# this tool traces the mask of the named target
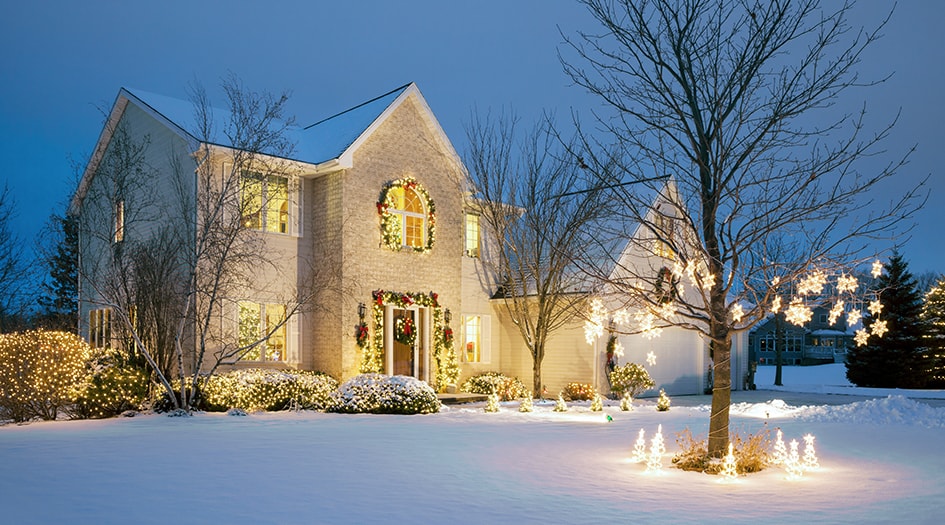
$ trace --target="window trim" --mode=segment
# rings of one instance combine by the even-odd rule
[[[481,232],[480,215],[475,213],[467,212],[464,219],[465,232],[464,241],[464,255],[473,258],[479,258],[481,255]],[[474,233],[475,242],[475,246],[471,248],[471,232],[470,227],[472,218],[474,218],[475,234]]]
[[[293,354],[294,345],[291,338],[295,333],[292,327],[292,317],[285,320],[279,329],[251,350],[244,352],[237,361],[242,364],[284,364],[297,362],[297,356]],[[269,319],[268,310],[273,307],[281,308],[283,317],[287,314],[287,308],[284,304],[261,302],[249,300],[239,300],[236,306],[236,329],[237,343],[240,347],[245,346],[241,336],[242,324],[242,311],[245,305],[253,305],[258,315],[255,337],[252,342],[260,341],[270,330],[268,323]],[[283,342],[280,358],[276,359],[270,358],[269,340],[280,336],[280,331]],[[255,358],[248,358],[249,355],[255,355]]]
[[[300,207],[295,205],[298,189],[293,178],[288,176],[276,173],[255,171],[250,169],[243,169],[240,173],[240,187],[241,223],[245,228],[260,232],[287,235],[298,236],[296,222],[301,211]],[[283,203],[277,210],[269,205],[278,199],[270,190],[270,183],[277,179],[284,182],[285,191]],[[252,181],[259,185],[258,195],[247,196],[247,181]],[[259,209],[248,213],[246,209],[248,198],[259,199]],[[270,228],[269,222],[271,217],[277,217],[278,224],[275,229]],[[281,209],[284,205],[285,209],[284,215]],[[247,221],[253,221],[258,224],[251,224]]]

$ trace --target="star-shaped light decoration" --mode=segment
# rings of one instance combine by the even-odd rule
[[[776,296],[773,300],[771,305],[771,309],[772,313],[778,313],[780,310],[782,306],[782,300],[780,296]]]
[[[678,259],[674,261],[673,266],[671,270],[673,277],[680,280],[685,270]]]
[[[872,325],[872,331],[871,329],[872,334],[878,337],[882,337],[887,331],[888,333],[887,322],[884,320],[876,320]]]
[[[630,315],[627,310],[622,308],[614,312],[613,316],[613,320],[615,325],[626,325],[630,319]]]
[[[826,283],[826,276],[823,272],[818,270],[801,280],[798,286],[797,292],[801,295],[816,294],[821,293]]]
[[[881,261],[877,259],[877,260],[872,263],[872,267],[871,274],[873,278],[877,278],[881,276],[883,271],[883,265]]]
[[[841,275],[837,281],[837,291],[840,293],[848,292],[851,293],[855,292],[856,288],[858,284],[856,277],[849,275]]]
[[[847,322],[848,326],[854,326],[860,321],[862,317],[862,311],[855,309],[847,313]]]
[[[696,283],[695,273],[696,271],[696,264],[691,260],[686,263],[685,271],[691,283],[695,285]]]
[[[874,299],[876,300],[871,301],[868,307],[868,311],[875,316],[879,315],[883,308],[883,306],[879,299]]]
[[[671,302],[663,303],[659,308],[659,314],[664,320],[668,319],[676,314],[677,310],[675,303]]]
[[[810,308],[803,303],[800,298],[793,298],[786,313],[786,320],[798,326],[802,326],[812,318],[813,313]]]
[[[620,358],[624,356],[624,348],[618,339],[615,341],[614,350],[614,355],[618,358]]]
[[[774,276],[772,280],[772,287],[776,287],[779,285],[780,281],[780,276]]]
[[[739,323],[742,319],[744,315],[744,311],[741,304],[736,303],[732,305],[731,310],[732,319],[734,323]]]
[[[840,300],[832,307],[829,313],[829,324],[832,325],[836,324],[837,320],[841,317],[844,312],[845,305],[844,301]]]
[[[656,318],[654,313],[640,311],[635,314],[635,320],[639,323],[642,334],[646,339],[651,339],[661,336],[662,328],[656,326]]]
[[[654,366],[656,362],[656,356],[654,352],[651,351],[647,353],[646,361],[649,366]]]
[[[585,322],[584,330],[585,334],[585,339],[588,344],[594,344],[597,339],[603,335],[603,322],[606,315],[606,310],[600,300],[595,298],[591,301],[589,317]]]
[[[711,289],[716,283],[716,279],[715,275],[707,272],[702,275],[702,285],[703,289],[707,291]]]
[[[855,332],[854,340],[858,346],[862,346],[866,345],[869,337],[869,335],[866,330],[861,328]]]

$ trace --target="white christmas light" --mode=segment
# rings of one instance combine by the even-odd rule
[[[584,329],[586,342],[590,345],[594,344],[597,339],[603,335],[603,322],[606,316],[606,310],[600,300],[595,298],[590,302],[590,311],[588,319],[585,323]]]
[[[741,321],[744,315],[744,311],[742,305],[737,303],[731,307],[732,320],[735,324]]]
[[[636,463],[644,463],[647,459],[646,448],[645,431],[641,428],[638,435],[638,438],[634,445],[633,454],[631,460]]]
[[[871,301],[868,307],[868,311],[875,316],[879,315],[883,308],[883,306],[879,299],[874,299],[876,300]]]
[[[861,328],[855,332],[854,340],[858,346],[863,346],[867,344],[869,336],[868,332],[864,329]]]
[[[782,438],[782,432],[779,428],[777,432],[772,459],[772,463],[775,465],[782,465],[787,459],[787,450]]]
[[[793,480],[800,479],[803,473],[803,471],[798,452],[798,444],[797,440],[792,440],[790,444],[790,451],[785,462],[785,467],[789,480]]]
[[[861,320],[862,316],[862,311],[854,309],[847,313],[847,323],[850,327],[854,326]]]
[[[629,312],[625,309],[620,309],[615,311],[613,315],[613,320],[616,325],[626,325],[630,318]]]
[[[659,425],[657,433],[651,440],[650,452],[647,461],[647,471],[659,472],[662,467],[662,455],[665,453],[666,449],[661,430],[661,425]]]
[[[802,295],[815,294],[821,293],[826,283],[826,275],[821,271],[816,271],[799,282],[797,292]]]
[[[871,274],[873,278],[877,278],[881,276],[883,271],[883,263],[879,260],[873,261],[872,267]]]
[[[876,320],[872,325],[871,334],[881,338],[887,331],[888,333],[887,323],[885,320]]]
[[[673,264],[671,271],[673,277],[680,280],[685,270],[681,264],[677,259]]]
[[[780,296],[776,296],[773,300],[771,305],[771,309],[772,313],[778,313],[780,310],[782,306],[782,300]]]
[[[841,275],[837,281],[837,291],[840,293],[848,292],[852,293],[855,292],[858,283],[856,278],[853,276]]]
[[[834,325],[842,315],[844,313],[845,305],[844,301],[838,300],[836,304],[832,308],[829,313],[829,324]]]
[[[675,303],[671,302],[663,303],[659,308],[659,313],[660,317],[664,319],[668,319],[676,314],[676,307]]]
[[[810,470],[818,468],[819,464],[814,447],[814,435],[808,434],[803,437],[805,444],[803,459],[803,468],[806,470]]]
[[[618,358],[620,358],[624,356],[624,348],[618,339],[615,343],[614,348],[614,355]]]
[[[793,298],[786,314],[786,320],[798,326],[802,326],[812,318],[812,310],[804,304],[800,298]]]
[[[656,362],[657,358],[654,352],[650,351],[647,355],[646,357],[646,361],[649,366],[654,366]]]
[[[722,469],[720,473],[722,477],[720,481],[725,481],[729,482],[734,481],[737,477],[736,461],[733,452],[733,444],[729,442],[728,453],[723,460]]]
[[[701,276],[702,280],[702,288],[707,291],[711,290],[711,288],[715,285],[716,281],[716,276],[713,274],[707,272]]]

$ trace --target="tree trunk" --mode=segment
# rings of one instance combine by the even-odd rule
[[[532,349],[533,361],[533,384],[532,397],[534,398],[543,396],[542,380],[541,373],[541,366],[543,358],[544,348],[537,348]]]
[[[731,400],[731,339],[724,327],[715,327],[712,332],[719,332],[715,340],[713,354],[714,360],[713,373],[714,381],[710,421],[708,451],[711,457],[721,457],[726,453],[729,439],[729,408]]]

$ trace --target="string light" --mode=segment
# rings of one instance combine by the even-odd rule
[[[737,479],[737,466],[733,451],[733,445],[730,441],[728,448],[728,453],[725,457],[722,464],[722,469],[720,473],[722,477],[720,481],[731,482]]]
[[[854,309],[847,313],[847,322],[848,326],[855,326],[862,318],[862,311]]]
[[[650,351],[647,355],[646,357],[646,361],[649,366],[653,366],[656,364],[657,358],[657,357],[654,352]]]
[[[773,300],[771,305],[771,309],[772,313],[778,313],[780,310],[782,306],[782,300],[780,296],[776,296]]]
[[[883,265],[881,261],[877,259],[877,260],[873,262],[872,267],[871,274],[873,278],[878,278],[882,275],[883,271]]]
[[[821,293],[827,281],[826,276],[822,271],[816,271],[799,282],[797,292],[802,295],[817,294]]]
[[[843,300],[838,300],[836,304],[832,308],[829,313],[829,324],[834,325],[842,315],[845,310],[845,304]]]
[[[742,319],[744,315],[744,311],[741,304],[735,303],[731,309],[732,319],[734,323],[739,323]]]
[[[798,453],[798,444],[797,440],[792,440],[790,444],[790,451],[785,462],[785,469],[787,473],[787,479],[792,480],[796,480],[801,478],[803,474],[803,470]]]
[[[856,330],[854,340],[858,346],[863,346],[867,344],[869,336],[868,332],[863,328]]]
[[[783,440],[782,430],[778,429],[776,436],[776,441],[774,446],[774,450],[771,462],[775,465],[783,465],[787,459],[787,449]]]
[[[803,468],[806,470],[812,470],[818,468],[819,464],[814,447],[814,436],[808,433],[803,437],[805,444],[803,459]]]
[[[646,472],[659,472],[662,468],[662,456],[666,450],[665,444],[662,433],[660,424],[658,427],[658,431],[651,441],[650,452],[647,461]]]
[[[877,337],[881,337],[888,332],[887,323],[885,320],[876,320],[872,325],[871,333]]]
[[[868,311],[875,316],[877,316],[882,312],[883,306],[879,299],[874,299],[876,300],[871,301],[868,307]]]
[[[639,463],[645,462],[647,458],[646,448],[645,431],[641,428],[639,432],[638,437],[634,445],[631,461]]]
[[[813,313],[810,308],[805,305],[800,298],[793,298],[787,311],[786,320],[798,326],[801,326],[808,322],[812,317]]]
[[[847,292],[852,293],[856,290],[858,283],[857,279],[851,275],[841,275],[837,281],[837,292],[842,293]]]

